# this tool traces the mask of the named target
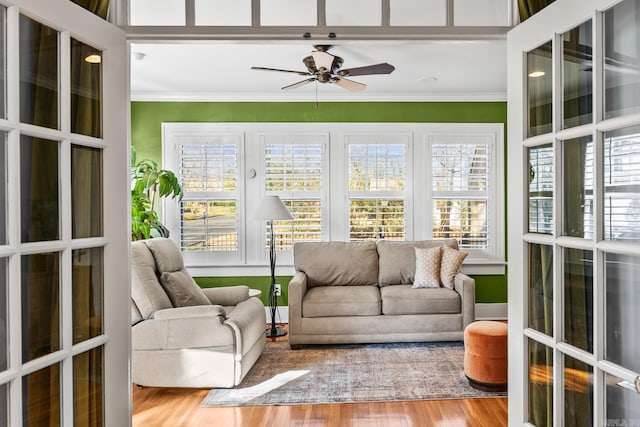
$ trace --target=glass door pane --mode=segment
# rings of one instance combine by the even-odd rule
[[[640,324],[640,283],[638,279],[640,275],[640,257],[608,253],[605,256],[605,299],[605,334],[606,338],[605,349],[605,358],[610,361],[635,372],[640,372],[640,336],[637,331]]]
[[[74,400],[74,426],[101,427],[104,425],[103,382],[103,350],[101,346],[92,350],[79,354],[73,358]]]
[[[60,238],[59,202],[59,143],[55,141],[22,135],[20,145],[21,222],[21,242],[31,242],[56,240]]]
[[[529,169],[529,232],[535,233],[552,234],[553,230],[553,147],[550,144],[542,146],[528,149]]]
[[[604,221],[604,229],[605,239],[617,241],[637,241],[640,237],[640,125],[604,133],[604,206],[605,210]]]
[[[55,364],[37,371],[22,378],[23,412],[23,427],[35,427],[56,427],[61,425],[61,417],[60,364]]]
[[[564,355],[564,427],[583,427],[594,426],[593,407],[593,368],[590,366],[574,358]]]
[[[564,331],[563,340],[576,347],[589,352],[593,352],[593,255],[592,251],[565,248],[563,252],[564,264],[563,284],[564,294]]]
[[[24,363],[54,352],[61,348],[60,325],[60,253],[40,253],[42,254],[23,255],[21,261],[22,287],[21,291],[22,311],[22,359]]]
[[[7,104],[6,95],[6,55],[6,8],[0,5],[0,118],[6,118],[6,108]]]
[[[562,235],[585,238],[594,238],[593,210],[594,166],[593,158],[594,154],[594,145],[591,136],[587,136],[561,142],[563,167],[562,172],[564,201],[563,208],[563,228]]]
[[[553,426],[553,353],[552,349],[536,341],[529,339],[528,344],[529,382],[528,386],[529,390],[529,408],[528,421],[538,427]]]
[[[563,49],[563,127],[567,128],[592,122],[593,103],[592,101],[593,83],[592,21],[590,20],[567,32],[562,35]]]
[[[527,136],[530,137],[550,132],[552,129],[552,63],[551,59],[552,49],[552,42],[550,41],[543,45],[527,53],[527,99],[528,117]]]
[[[76,344],[80,342],[97,336],[103,333],[103,248],[92,248],[90,249],[80,249],[72,251],[73,320],[73,343]]]
[[[8,341],[8,292],[9,288],[8,275],[8,258],[0,258],[0,372],[5,371],[8,367],[9,348]],[[0,425],[2,425],[2,419],[0,416]],[[0,400],[0,407],[2,403]]]
[[[604,100],[605,118],[611,118],[640,111],[640,75],[637,71],[640,67],[640,3],[636,0],[625,0],[608,9],[604,14],[604,48],[605,52],[604,75],[604,83],[605,87]]]
[[[72,145],[71,152],[71,175],[72,181],[71,185],[72,191],[72,235],[74,239],[79,238],[100,237],[103,232],[103,192],[102,149]]]
[[[552,337],[553,334],[553,247],[547,245],[529,244],[529,287],[528,310],[528,326]]]
[[[606,389],[605,396],[606,401],[605,406],[605,426],[631,426],[640,424],[640,394],[638,394],[632,384],[616,376],[607,374],[605,378]]]
[[[0,130],[0,245],[4,245],[8,242],[7,237],[7,201],[8,185],[7,176],[8,171],[7,158],[7,147],[6,132]]]
[[[20,29],[20,122],[59,130],[59,52],[58,45],[59,35],[57,31],[21,14],[19,23]]]
[[[98,138],[102,137],[102,52],[99,50],[72,38],[71,45],[71,132],[91,136]]]

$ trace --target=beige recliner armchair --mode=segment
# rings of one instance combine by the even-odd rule
[[[266,344],[265,331],[266,319],[264,307],[259,298],[249,295],[249,288],[245,286],[201,289],[185,270],[181,254],[174,242],[164,238],[155,238],[150,240],[133,242],[131,247],[132,279],[132,383],[142,386],[175,387],[232,387],[239,384],[262,353]]]

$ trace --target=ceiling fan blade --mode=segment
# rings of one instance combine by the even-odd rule
[[[333,77],[330,82],[338,85],[352,92],[356,92],[365,89],[367,85],[362,83],[351,80],[345,78],[337,77]]]
[[[304,76],[312,75],[309,72],[305,71],[299,71],[280,69],[261,67],[251,67],[252,70],[259,70],[270,71],[283,72],[292,73]]]
[[[298,88],[303,86],[316,80],[315,76],[314,78],[312,78],[306,79],[301,81],[281,88],[283,90],[288,90]]]
[[[366,66],[340,70],[338,74],[342,76],[359,76],[366,75],[385,74],[389,74],[395,70],[394,66],[387,63],[382,63]]]

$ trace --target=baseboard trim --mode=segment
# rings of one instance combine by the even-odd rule
[[[476,303],[475,309],[476,311],[476,320],[506,320],[507,318],[508,307],[507,303]]]
[[[289,308],[288,306],[278,306],[277,309],[275,319],[277,324],[288,324],[288,320]],[[265,314],[267,323],[271,323],[271,315],[270,308],[266,306],[265,309]]]
[[[476,303],[475,309],[476,311],[476,320],[507,320],[507,303]],[[277,306],[276,323],[280,323],[287,324],[289,315],[289,306]],[[265,315],[268,323],[271,323],[271,315],[269,307],[265,307]]]

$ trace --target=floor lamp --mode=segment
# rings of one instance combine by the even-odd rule
[[[270,262],[271,282],[269,292],[269,305],[271,316],[271,328],[266,333],[267,337],[273,337],[284,336],[287,332],[284,330],[276,328],[275,318],[277,309],[276,280],[275,275],[276,254],[275,247],[275,238],[273,224],[273,220],[291,220],[292,216],[278,196],[265,196],[258,207],[256,218],[268,221],[270,233],[269,244],[269,256]]]

